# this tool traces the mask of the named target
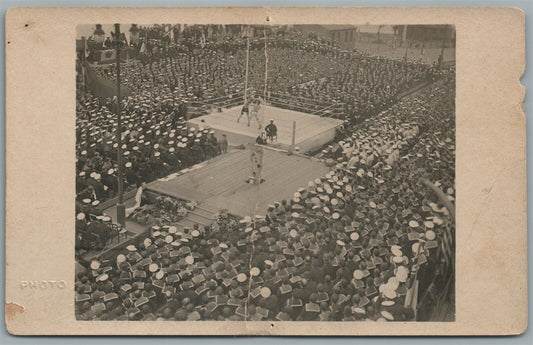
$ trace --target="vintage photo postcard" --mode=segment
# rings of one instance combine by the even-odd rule
[[[526,196],[524,90],[519,81],[525,67],[524,15],[519,9],[501,8],[13,8],[6,15],[7,190],[6,205],[6,324],[11,334],[128,335],[502,335],[524,333],[527,321]]]

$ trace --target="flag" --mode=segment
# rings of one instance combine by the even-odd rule
[[[85,67],[86,85],[88,89],[92,91],[93,95],[101,99],[116,97],[117,91],[116,84],[117,83],[104,77],[98,76],[88,63],[85,63]],[[125,97],[131,95],[131,90],[125,86],[121,86],[121,96]]]
[[[443,233],[443,236],[441,244],[440,249],[444,263],[445,268],[444,269],[445,271],[449,268],[453,267],[454,241],[453,238],[454,238],[451,230],[451,227],[447,227]]]
[[[415,314],[415,318],[416,317],[418,301],[418,295],[419,283],[418,279],[416,279],[411,287],[406,294],[404,306],[406,308],[412,309]]]
[[[109,49],[105,50],[101,50],[97,52],[99,53],[98,59],[98,63],[101,64],[105,64],[114,63],[116,60],[116,51],[113,49]]]
[[[125,33],[121,33],[121,39],[122,41],[125,45],[127,47],[130,45],[127,38]]]

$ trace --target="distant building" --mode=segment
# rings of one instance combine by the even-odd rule
[[[353,47],[353,42],[355,42],[356,37],[357,33],[357,29],[355,26],[347,25],[324,25],[324,27],[328,32],[328,37],[330,42],[334,42],[341,46],[346,46]]]
[[[379,33],[379,40],[381,43],[392,40],[394,35],[392,26],[380,25],[314,25],[299,25],[294,28],[310,35],[315,35],[344,49],[353,49],[357,47],[357,42],[377,42]]]
[[[309,34],[314,35],[321,38],[326,41],[334,43],[346,49],[354,49],[354,43],[357,38],[357,27],[353,25],[294,25],[294,29],[300,31],[305,34]]]
[[[407,40],[423,41],[427,42],[434,41],[455,41],[455,29],[453,25],[408,25],[406,35]]]
[[[455,29],[453,25],[349,25],[295,25],[294,29],[308,35],[314,35],[321,38],[326,41],[331,42],[345,49],[352,49],[357,47],[357,42],[371,43],[377,43],[379,38],[379,43],[390,44],[397,46],[402,46],[403,42],[408,41],[427,42],[427,46],[441,46],[444,40],[446,46],[455,46]]]

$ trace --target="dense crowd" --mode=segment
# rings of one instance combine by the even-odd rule
[[[315,41],[282,39],[274,42],[264,52],[264,48],[253,51],[250,58],[252,83],[257,89],[263,90],[264,81],[265,57],[268,57],[267,80],[267,91],[275,95],[274,102],[278,104],[288,100],[290,105],[298,105],[300,111],[309,112],[327,108],[334,104],[340,104],[342,110],[336,117],[347,120],[360,120],[376,114],[397,101],[400,94],[423,82],[433,80],[436,70],[433,66],[417,63],[370,56],[366,53],[355,51],[341,51],[329,45],[319,43]],[[237,60],[244,58],[244,52],[240,51],[236,54]]]
[[[227,141],[222,137],[218,139],[213,131],[203,127],[188,129],[185,123],[185,117],[180,107],[175,107],[172,98],[164,98],[147,93],[143,93],[124,99],[122,106],[123,111],[122,130],[122,149],[124,158],[125,180],[126,186],[134,188],[142,184],[167,175],[171,172],[180,170],[215,156],[227,149]],[[113,112],[117,104],[111,100],[102,102],[88,94],[83,94],[78,103],[76,132],[77,138],[77,176],[76,183],[78,200],[89,199],[102,201],[117,194],[116,172],[117,168],[116,117]]]
[[[363,123],[346,125],[344,136],[319,154],[332,165],[331,171],[295,191],[292,199],[270,205],[265,216],[250,216],[237,220],[220,216],[211,228],[200,231],[162,222],[118,252],[89,264],[86,271],[76,274],[76,315],[81,320],[248,320],[348,321],[361,320],[386,321],[409,321],[414,319],[411,293],[414,281],[419,279],[421,291],[431,283],[438,285],[449,259],[442,248],[443,238],[454,231],[454,221],[441,201],[418,183],[420,178],[427,178],[446,193],[448,200],[455,200],[455,78],[452,69],[431,86],[410,96]]]
[[[123,122],[122,137],[126,163],[126,184],[132,187],[165,175],[174,170],[183,168],[215,155],[225,149],[217,144],[220,139],[208,134],[205,129],[196,134],[186,129],[185,119],[196,107],[209,103],[216,99],[242,98],[244,77],[245,42],[236,38],[232,44],[212,42],[202,49],[188,41],[187,45],[168,44],[152,39],[150,63],[144,63],[136,59],[122,65],[122,85],[134,91],[122,103]],[[427,65],[368,56],[362,53],[341,51],[332,46],[302,37],[297,39],[272,36],[265,51],[264,42],[254,38],[250,55],[250,86],[261,93],[265,84],[265,56],[268,56],[267,73],[267,92],[273,105],[294,107],[298,111],[315,112],[335,106],[342,111],[335,114],[352,123],[357,123],[397,102],[399,94],[424,81],[436,78],[435,69]],[[78,199],[103,200],[116,195],[116,120],[114,114],[117,105],[113,99],[101,100],[79,89],[77,108],[77,185]],[[97,73],[111,79],[116,78],[114,65],[96,67]]]
[[[399,95],[416,85],[436,79],[437,70],[434,65],[370,56],[366,53],[355,51],[342,51],[333,46],[303,37],[291,38],[273,36],[268,38],[266,47],[263,39],[255,38],[251,42],[249,70],[249,87],[263,94],[267,100],[278,106],[287,107],[310,113],[330,108],[332,104],[340,104],[340,111],[335,112],[335,116],[346,120],[358,121],[378,113],[398,100]],[[155,45],[147,61],[134,60],[122,67],[122,82],[133,90],[151,90],[163,96],[181,97],[200,104],[213,103],[213,100],[244,93],[246,50],[246,41],[237,39],[230,44],[226,42],[211,43],[201,48],[197,45],[173,44],[159,47]],[[116,77],[114,66],[98,67],[98,73],[111,79]]]
[[[224,136],[216,137],[214,131],[203,127],[188,129],[185,122],[186,106],[174,106],[173,99],[154,96],[149,93],[140,93],[124,99],[122,106],[123,115],[122,130],[122,139],[124,190],[130,191],[146,183],[201,162],[227,151],[228,143]],[[77,108],[76,127],[76,174],[76,214],[92,226],[77,226],[76,236],[78,248],[87,250],[101,249],[116,235],[110,220],[98,210],[100,203],[116,196],[118,191],[117,166],[116,117],[113,113],[117,103],[111,99],[101,101],[87,93],[79,93]]]

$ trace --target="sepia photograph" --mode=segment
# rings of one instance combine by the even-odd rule
[[[193,336],[506,336],[525,333],[528,325],[527,204],[525,85],[525,13],[517,8],[489,7],[20,7],[8,9],[5,18],[6,177],[5,202],[5,325],[10,335]]]
[[[455,92],[455,25],[264,25],[89,23],[76,25],[76,64],[76,148],[75,244],[75,316],[78,321],[420,321],[455,322],[455,145],[456,141]]]

